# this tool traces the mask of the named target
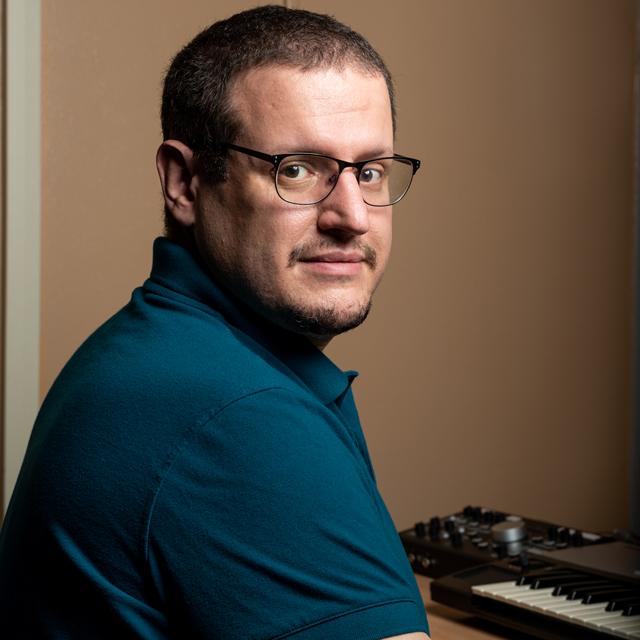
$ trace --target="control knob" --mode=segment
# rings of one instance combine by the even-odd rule
[[[525,524],[522,520],[514,521],[505,520],[505,521],[495,524],[491,528],[491,533],[493,540],[506,548],[507,555],[512,556],[518,556],[522,550],[522,542],[527,538],[527,532]]]
[[[432,517],[429,522],[429,536],[432,541],[436,541],[440,538],[441,524],[439,517]]]

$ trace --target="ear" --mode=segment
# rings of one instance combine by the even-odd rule
[[[165,140],[159,147],[156,157],[156,164],[167,209],[171,212],[172,216],[183,226],[190,227],[195,223],[196,215],[196,199],[198,187],[198,180],[195,175],[193,151],[189,147],[177,140]]]

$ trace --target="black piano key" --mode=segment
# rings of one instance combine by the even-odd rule
[[[567,595],[567,600],[581,600],[587,596],[592,592],[603,588],[612,587],[611,582],[603,581],[599,585],[595,585],[585,586],[584,584],[570,591]]]
[[[626,607],[623,611],[622,615],[625,616],[629,616],[640,615],[640,604],[636,604],[634,605],[630,605]]]
[[[535,582],[538,578],[554,576],[571,575],[575,575],[575,572],[563,569],[556,569],[554,570],[538,570],[529,572],[525,575],[520,576],[516,584],[519,586],[531,584]]]
[[[621,588],[610,588],[608,589],[603,589],[598,591],[594,591],[590,593],[582,599],[582,604],[593,604],[601,602],[608,602],[616,597],[623,597],[626,595],[630,595],[632,592],[627,589]]]
[[[631,597],[615,598],[608,603],[606,607],[606,611],[613,611],[622,610],[626,607],[630,605],[640,605],[640,595],[636,595]]]
[[[581,576],[580,574],[563,574],[561,575],[555,575],[536,578],[530,585],[530,588],[535,589],[545,588],[573,582],[579,581]]]
[[[594,579],[592,575],[584,580],[570,582],[572,583],[561,584],[555,587],[552,593],[553,596],[567,596],[577,589],[591,587],[605,587],[611,583],[601,580]]]

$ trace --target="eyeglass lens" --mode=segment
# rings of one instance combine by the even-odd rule
[[[335,160],[323,156],[301,155],[287,157],[280,163],[276,176],[276,188],[281,198],[293,204],[313,204],[324,199],[334,188],[340,173],[340,167]],[[359,175],[359,183],[364,201],[371,206],[388,206],[400,200],[409,188],[413,175],[413,166],[410,161],[399,158],[384,158],[372,161],[364,166]]]

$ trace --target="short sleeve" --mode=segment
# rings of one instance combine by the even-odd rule
[[[158,489],[148,526],[147,555],[152,586],[177,636],[203,639],[254,640],[373,640],[415,631],[428,631],[424,609],[408,561],[361,452],[343,422],[326,407],[295,391],[276,388],[253,393],[232,403],[195,426],[166,469]]]

